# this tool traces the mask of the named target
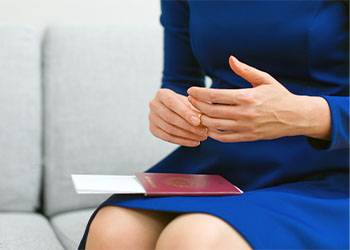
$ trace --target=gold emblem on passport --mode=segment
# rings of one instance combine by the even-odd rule
[[[184,188],[205,187],[207,184],[208,183],[204,180],[195,180],[191,178],[177,177],[171,177],[164,180],[164,183],[170,186]]]
[[[151,177],[147,176],[143,177],[146,179],[151,186],[152,188],[156,188],[158,186],[152,181]]]

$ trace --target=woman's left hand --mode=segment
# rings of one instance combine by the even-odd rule
[[[321,139],[329,139],[330,135],[330,112],[326,100],[321,97],[302,96],[296,95],[290,92],[281,84],[269,74],[247,65],[239,61],[231,55],[229,62],[231,69],[238,75],[245,79],[252,84],[253,88],[241,89],[214,89],[195,87],[191,87],[188,91],[189,96],[188,99],[198,110],[202,112],[201,120],[201,124],[208,128],[208,136],[223,142],[231,142],[250,141],[279,138],[284,136],[303,135],[309,136]]]

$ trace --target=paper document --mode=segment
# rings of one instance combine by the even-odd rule
[[[145,190],[138,180],[134,175],[89,175],[73,174],[71,175],[76,192],[82,194],[86,193],[93,194],[115,193],[124,194],[144,194]]]

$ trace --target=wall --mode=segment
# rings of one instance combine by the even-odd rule
[[[147,22],[156,25],[160,27],[159,21],[160,11],[160,0],[0,0],[0,22],[9,22],[24,23],[38,26],[42,34],[44,29],[48,24],[53,23],[104,23],[112,24],[120,21],[142,23]]]

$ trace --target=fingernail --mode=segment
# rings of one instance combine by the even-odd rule
[[[203,136],[201,136],[200,139],[202,140],[206,140],[207,139],[207,135]]]
[[[194,141],[193,140],[192,145],[197,146],[201,143],[199,142]]]
[[[231,55],[231,57],[234,63],[238,63],[239,62],[238,59]]]
[[[198,125],[200,121],[198,117],[194,116],[193,115],[190,119],[193,125]]]

